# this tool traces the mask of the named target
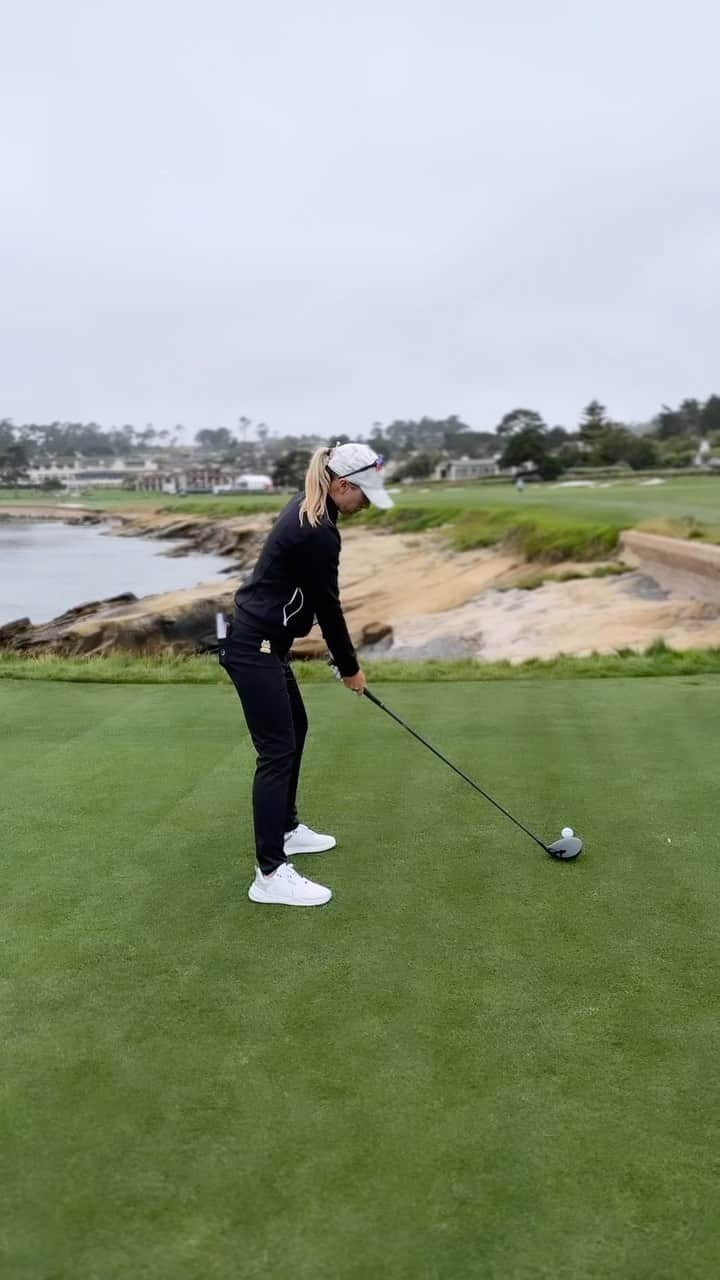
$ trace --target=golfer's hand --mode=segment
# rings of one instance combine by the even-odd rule
[[[343,682],[346,687],[362,697],[366,684],[365,674],[361,670],[353,676],[343,678]]]

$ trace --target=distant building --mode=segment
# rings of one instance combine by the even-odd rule
[[[242,473],[237,475],[231,480],[213,485],[213,493],[254,492],[267,492],[273,489],[273,482],[270,476],[263,474]]]
[[[173,467],[167,465],[152,475],[138,476],[133,487],[145,491],[156,491],[171,495],[197,493],[230,494],[234,493],[267,492],[273,489],[272,479],[269,475],[240,472],[226,465],[198,464],[189,466]]]
[[[147,458],[138,459],[70,457],[66,458],[58,457],[36,462],[32,462],[27,469],[26,485],[38,487],[52,480],[59,481],[64,489],[72,491],[90,487],[97,488],[120,488],[132,481],[133,487],[141,487],[135,483],[141,476],[152,475],[157,471],[157,462]]]
[[[473,458],[464,457],[459,459],[445,459],[436,466],[433,476],[434,480],[464,481],[475,480],[489,476],[502,474],[499,465],[500,454],[489,457]]]
[[[720,457],[714,456],[712,452],[712,447],[709,440],[705,439],[700,441],[696,454],[693,459],[693,463],[695,466],[716,468],[720,467]]]
[[[274,487],[269,475],[241,472],[229,465],[194,463],[182,459],[175,463],[165,458],[132,457],[128,458],[115,457],[107,458],[57,457],[31,463],[24,482],[27,486],[38,487],[52,480],[59,482],[64,490],[75,493],[88,488],[111,489],[125,488],[143,492],[156,492],[171,495],[191,492],[230,493],[266,492]]]

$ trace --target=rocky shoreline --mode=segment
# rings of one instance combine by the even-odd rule
[[[46,623],[34,624],[26,616],[0,626],[0,652],[36,654],[56,653],[63,656],[103,654],[117,650],[139,654],[193,652],[213,631],[216,610],[230,611],[237,582],[230,585],[215,581],[195,587],[141,598],[131,593],[80,603]],[[72,525],[107,525],[109,536],[141,537],[179,542],[165,553],[174,557],[201,552],[227,557],[228,565],[219,572],[240,578],[251,569],[272,519],[263,515],[222,519],[198,516],[184,517],[162,512],[103,512],[59,506],[25,508],[20,511],[0,506],[0,518],[61,520]]]
[[[340,587],[351,636],[362,657],[512,659],[612,651],[626,646],[641,650],[661,637],[676,649],[720,646],[720,547],[632,532],[624,535],[623,556],[636,570],[619,578],[591,577],[599,566],[562,564],[545,568],[545,583],[534,590],[523,589],[529,567],[518,555],[496,548],[457,553],[449,550],[438,533],[392,534],[348,524],[344,529]],[[269,514],[220,519],[158,512],[98,512],[85,509],[44,508],[42,516],[0,508],[0,517],[65,519],[74,524],[107,524],[109,536],[140,536],[177,542],[166,554],[183,555],[197,551],[212,552],[228,559],[221,578],[186,589],[138,598],[131,593],[78,604],[47,623],[34,625],[24,617],[0,627],[0,651],[28,654],[104,655],[117,650],[138,655],[194,653],[213,637],[216,611],[231,614],[236,587],[251,569],[273,518]],[[319,658],[327,652],[322,636],[316,628],[292,650],[299,658]]]
[[[81,602],[45,623],[33,624],[29,617],[22,617],[0,626],[0,651],[35,656],[53,654],[60,656],[101,656],[120,651],[136,655],[191,654],[199,651],[214,637],[216,612],[232,615],[235,590],[252,568],[274,517],[269,514],[224,518],[188,516],[152,511],[116,513],[56,505],[29,507],[19,510],[0,506],[0,518],[61,520],[72,525],[106,525],[109,536],[143,537],[177,543],[164,554],[175,557],[201,552],[223,556],[229,562],[219,573],[233,577],[232,583],[213,580],[189,588],[140,597],[130,592],[103,599]],[[355,642],[359,648],[387,639],[392,629],[368,614],[353,598],[346,605],[346,612],[356,614],[349,625]],[[326,655],[326,647],[318,629],[295,645],[295,655],[307,659]],[[364,538],[378,536],[365,531]]]
[[[122,526],[113,530],[116,535],[178,541],[180,545],[167,551],[166,555],[179,557],[196,552],[211,553],[228,558],[230,564],[221,572],[228,573],[244,570],[253,563],[271,523],[271,517],[259,515],[249,518],[216,519],[208,517],[180,517],[158,513],[150,517],[146,515],[125,515],[112,517]]]
[[[0,505],[0,519],[41,520],[61,521],[74,526],[93,526],[106,525],[111,535],[181,541],[181,545],[165,552],[170,556],[184,556],[194,552],[213,553],[234,560],[223,573],[246,566],[249,556],[254,557],[271,523],[272,516],[259,514],[249,517],[218,518],[203,516],[185,516],[159,511],[98,511],[88,508],[72,508],[65,505],[17,507],[9,504]]]
[[[200,550],[226,556],[228,564],[220,573],[234,577],[231,583],[215,580],[191,588],[137,598],[133,593],[80,603],[48,622],[35,625],[25,616],[0,627],[0,651],[37,655],[53,653],[63,656],[104,655],[117,650],[134,654],[193,653],[213,636],[216,611],[232,612],[235,589],[251,569],[273,519],[269,514],[235,518],[185,517],[154,511],[112,513],[48,506],[39,518],[67,520],[74,524],[107,524],[109,536],[139,536],[181,542],[167,553],[179,556]],[[354,643],[361,652],[377,644],[392,643],[392,619],[402,619],[424,609],[454,609],[517,566],[515,558],[486,550],[456,554],[446,549],[437,535],[391,534],[352,525],[344,527],[341,584],[345,614]],[[318,629],[295,644],[293,652],[299,658],[314,658],[326,655],[326,646]],[[38,518],[35,511],[24,510],[19,518]],[[0,516],[20,514],[0,507]]]

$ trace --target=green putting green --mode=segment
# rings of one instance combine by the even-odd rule
[[[717,790],[720,677],[382,685],[381,697],[544,837],[569,823],[586,839],[586,853],[573,865],[556,864],[382,713],[332,684],[304,686],[312,724],[304,772],[302,818],[340,839],[332,854],[295,859],[297,868],[334,887],[329,907],[307,911],[253,906],[245,898],[252,868],[248,802],[253,758],[236,695],[228,686],[99,685],[0,680],[2,810],[3,1090],[3,1274],[14,1280],[281,1280],[540,1280],[711,1280],[720,1270],[716,1201],[719,1120],[714,1087],[720,1057]]]

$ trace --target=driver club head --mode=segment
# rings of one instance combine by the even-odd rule
[[[576,859],[581,853],[583,849],[583,841],[579,838],[574,836],[572,837],[564,837],[547,846],[547,851],[554,859],[567,861]]]

